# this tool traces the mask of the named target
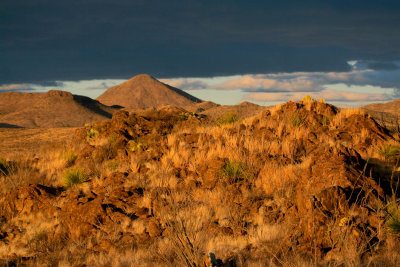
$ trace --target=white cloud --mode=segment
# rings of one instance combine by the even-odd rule
[[[0,91],[21,91],[32,90],[32,84],[20,83],[22,84],[8,84],[0,85]]]
[[[174,87],[185,90],[193,90],[204,89],[208,87],[208,84],[204,81],[200,79],[195,79],[181,78],[179,79],[161,79],[160,81],[173,87]]]

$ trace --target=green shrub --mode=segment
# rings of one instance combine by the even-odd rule
[[[301,116],[300,114],[296,113],[297,114],[293,114],[290,118],[290,121],[293,126],[295,127],[299,127],[303,125],[304,121],[304,120]]]
[[[68,189],[76,185],[84,183],[87,181],[87,176],[84,170],[80,169],[70,169],[65,172],[63,177],[62,184],[64,188]]]
[[[199,115],[197,113],[193,112],[192,113],[186,112],[182,112],[180,115],[180,119],[183,120],[190,120],[190,119],[199,117]]]
[[[400,148],[391,144],[384,144],[379,147],[378,147],[377,151],[378,155],[384,158],[386,159],[384,160],[389,160],[394,158],[400,155]]]
[[[94,129],[90,129],[87,133],[87,140],[90,141],[95,140],[99,134],[99,131],[98,131]]]
[[[62,158],[66,161],[66,167],[69,167],[74,165],[76,160],[78,157],[78,155],[73,152],[65,152],[62,154]]]
[[[133,140],[132,140],[128,142],[128,150],[134,152],[142,151],[146,151],[148,148],[148,144],[140,142],[140,141],[137,142]]]
[[[236,182],[244,178],[245,178],[245,171],[243,163],[235,161],[229,161],[223,166],[221,171],[223,176],[229,180],[229,182]]]
[[[5,160],[6,159],[0,158],[0,175],[7,175],[8,173],[9,163]]]
[[[230,113],[226,113],[216,119],[217,124],[221,126],[222,125],[231,124],[239,121],[239,117],[238,114],[233,112],[228,112]]]
[[[400,211],[399,206],[395,201],[390,203],[389,202],[387,210],[388,212],[388,218],[385,225],[388,232],[395,234],[399,234],[400,232]]]

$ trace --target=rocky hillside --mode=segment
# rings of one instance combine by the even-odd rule
[[[390,102],[384,103],[376,103],[367,105],[363,107],[364,109],[377,112],[385,112],[400,116],[400,100],[395,100]]]
[[[380,103],[370,104],[363,107],[363,109],[381,124],[391,129],[400,133],[400,100],[396,100],[386,103]]]
[[[84,266],[302,266],[359,266],[365,264],[380,266],[396,266],[400,261],[398,230],[400,225],[396,190],[400,172],[395,162],[399,157],[399,137],[382,127],[360,110],[341,111],[334,106],[314,101],[302,101],[283,104],[241,121],[214,119],[178,108],[168,107],[132,113],[117,111],[110,121],[88,125],[77,130],[74,141],[68,146],[51,150],[33,160],[19,161],[2,160],[2,176],[0,204],[1,221],[0,230],[0,258],[13,263]],[[26,179],[16,179],[22,173],[27,173]]]
[[[82,126],[86,123],[110,118],[117,109],[106,106],[90,98],[84,96],[74,95],[68,92],[62,91],[52,90],[46,93],[22,93],[12,92],[0,93],[0,127],[44,127],[49,128],[53,127],[78,126]]]
[[[111,106],[115,105],[130,109],[143,109],[168,105],[180,107],[184,107],[193,103],[198,103],[202,101],[181,90],[170,86],[159,81],[147,74],[140,74],[125,82],[110,88],[96,99],[106,105]]]

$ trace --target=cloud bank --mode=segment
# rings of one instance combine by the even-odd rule
[[[355,102],[362,103],[374,101],[388,101],[400,97],[400,62],[391,62],[378,65],[374,62],[358,61],[348,61],[350,70],[345,72],[302,72],[236,75],[205,78],[187,78],[161,79],[161,81],[174,87],[182,89],[195,94],[201,91],[206,92],[212,100],[217,95],[221,100],[221,92],[226,92],[226,101],[234,91],[236,96],[241,95],[243,100],[249,100],[261,102],[266,102],[296,100],[308,95],[316,99],[323,98],[332,102]],[[98,79],[96,80],[66,81],[57,81],[52,83],[36,84],[8,84],[0,86],[0,91],[21,91],[32,90],[40,92],[52,89],[65,90],[77,94],[85,95],[95,98],[107,89],[125,81],[121,79]],[[202,93],[200,98],[208,100],[207,94]]]
[[[298,92],[266,93],[254,92],[256,93],[250,93],[245,96],[245,100],[255,101],[276,102],[274,101],[280,102],[291,101],[289,100],[296,101],[302,99],[305,95],[309,95],[314,99],[324,99],[330,102],[361,102],[384,101],[391,100],[394,98],[391,96],[386,94],[368,93],[361,93],[344,91],[338,90],[325,89],[319,92]]]
[[[352,59],[373,60],[380,63],[380,68],[394,68],[384,62],[400,59],[400,0],[377,1],[373,0],[354,1],[342,0],[275,1],[269,0],[237,1],[227,0],[168,0],[118,0],[87,0],[83,1],[51,0],[0,0],[0,84],[21,83],[36,83],[44,81],[67,80],[73,81],[105,78],[126,79],[140,73],[147,73],[160,78],[187,77],[208,77],[280,72],[335,72],[348,70],[347,61]]]
[[[167,83],[170,82],[180,88],[186,90],[199,90],[203,89],[226,90],[240,90],[249,94],[245,96],[246,100],[252,99],[256,101],[283,101],[301,98],[305,95],[310,95],[316,98],[324,98],[330,101],[357,102],[380,101],[391,100],[400,96],[400,62],[390,62],[386,64],[380,64],[374,62],[356,61],[349,61],[351,71],[341,72],[303,72],[283,73],[246,75],[230,77],[222,77],[213,80],[213,84],[202,78],[192,79],[180,79],[166,80]],[[337,90],[338,84],[341,84],[342,90]],[[372,69],[373,65],[376,69]]]

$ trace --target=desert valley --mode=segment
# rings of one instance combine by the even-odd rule
[[[111,88],[95,100],[66,92],[53,90],[46,93],[0,93],[0,265],[9,266],[397,266],[400,262],[400,214],[399,203],[400,153],[399,100],[384,104],[374,104],[359,108],[338,108],[324,101],[305,96],[303,100],[265,107],[246,102],[231,106],[205,102],[144,73]]]

